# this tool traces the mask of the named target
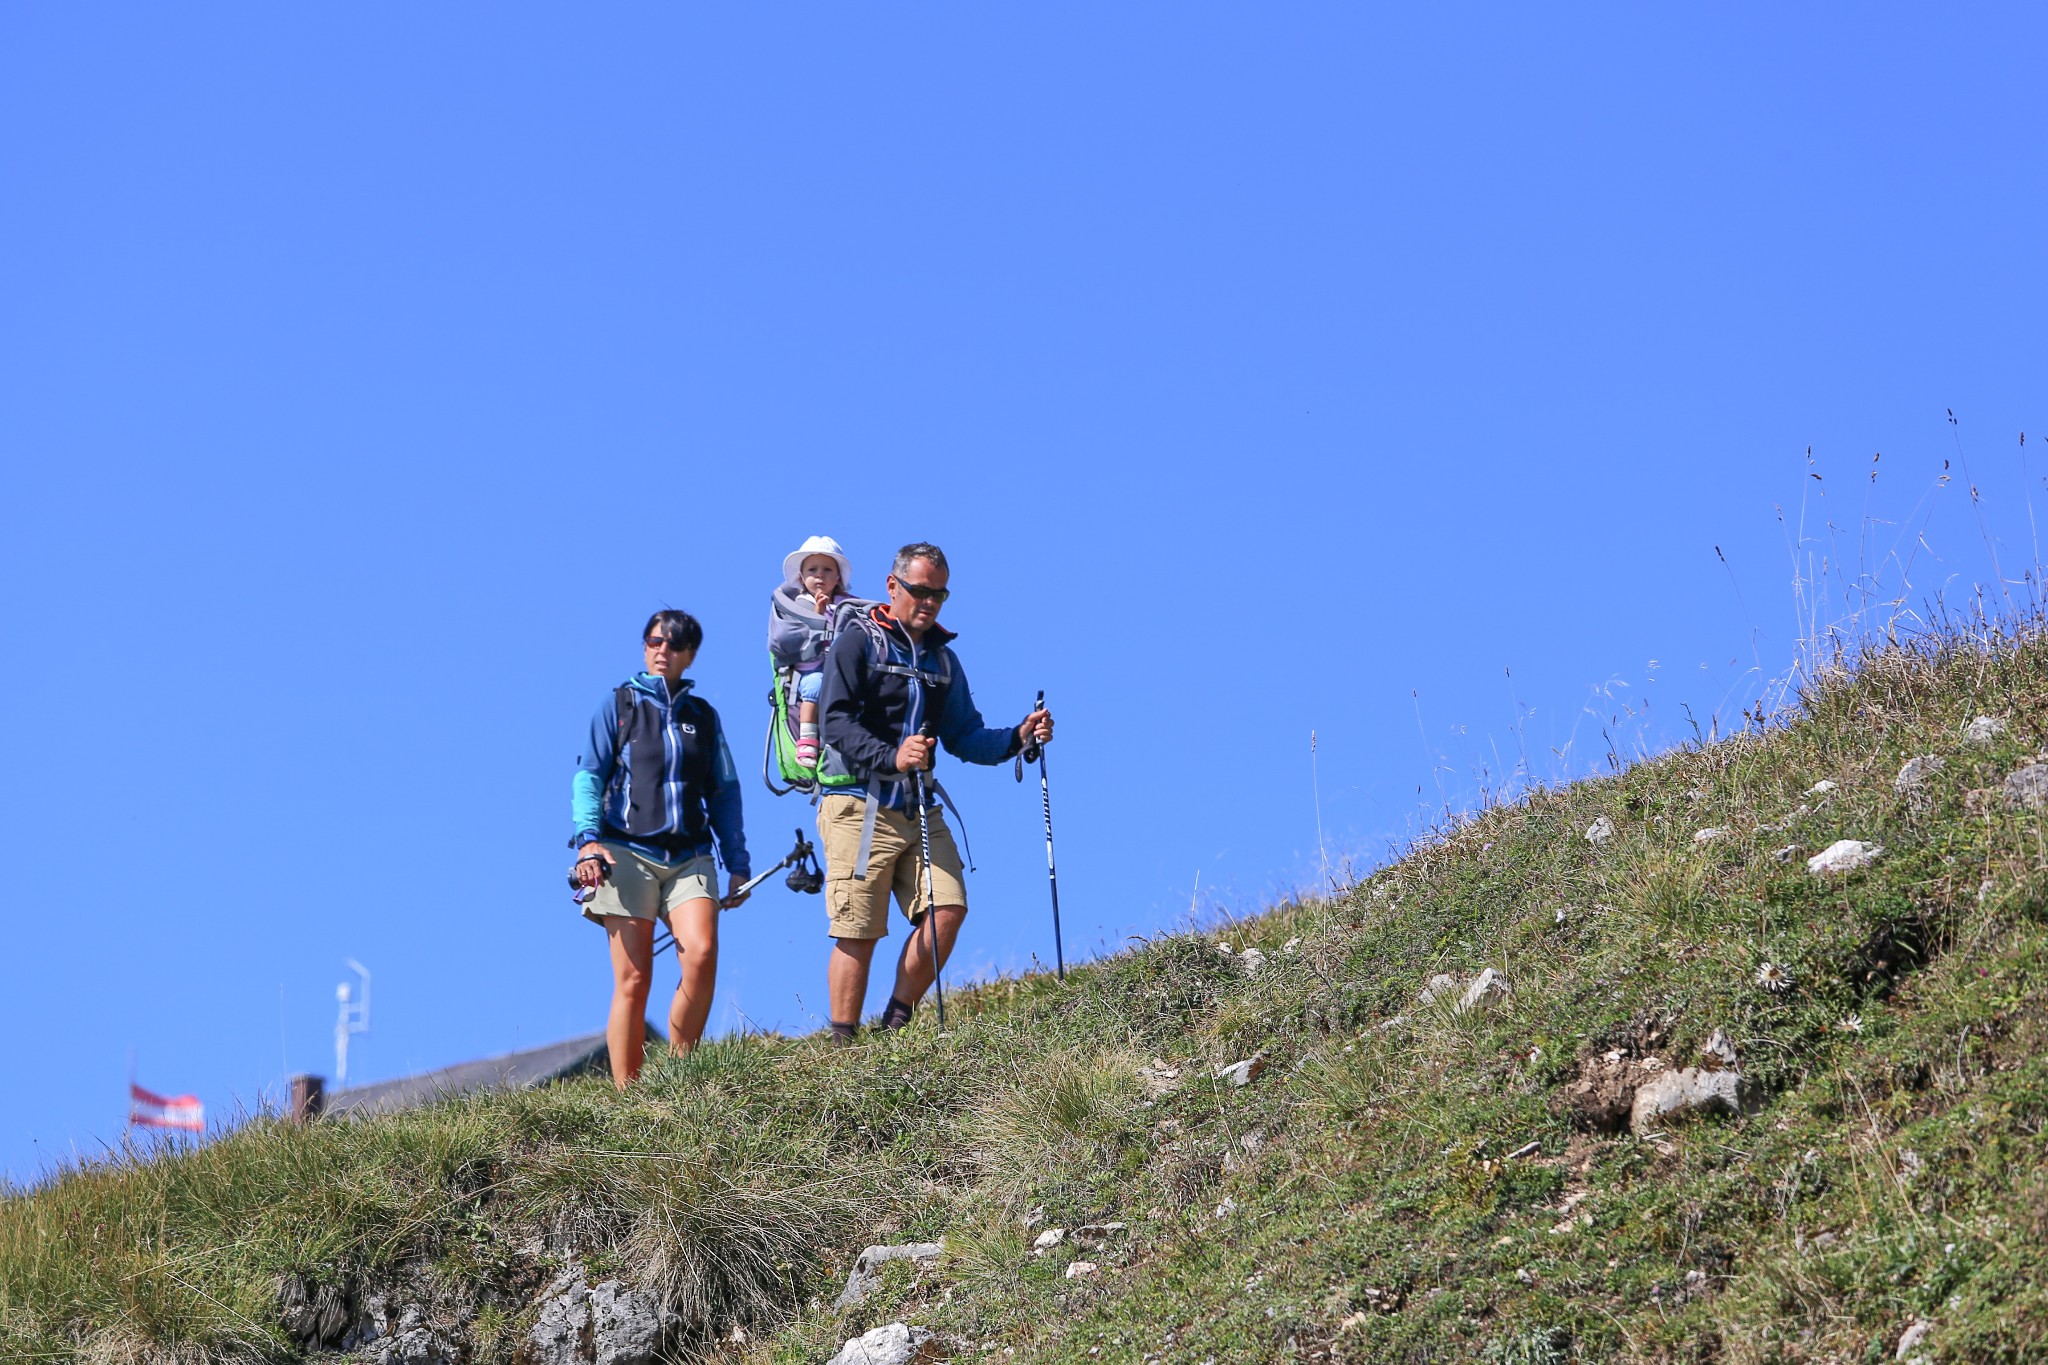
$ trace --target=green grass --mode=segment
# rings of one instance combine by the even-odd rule
[[[479,1361],[510,1361],[565,1254],[658,1292],[674,1311],[676,1358],[816,1363],[857,1331],[897,1318],[928,1326],[954,1361],[1889,1361],[1900,1331],[1925,1317],[1929,1361],[2026,1361],[2048,1355],[2048,1004],[2048,847],[2040,813],[2007,810],[1995,789],[2048,738],[2048,646],[2035,637],[1888,651],[1811,695],[1787,723],[1480,813],[1338,899],[1283,905],[1218,933],[1267,955],[1255,978],[1204,935],[1173,935],[1068,974],[999,982],[949,997],[950,1036],[917,1026],[840,1052],[815,1039],[748,1038],[710,1045],[620,1098],[600,1081],[483,1097],[399,1117],[298,1129],[265,1120],[177,1158],[91,1164],[0,1202],[0,1358],[129,1361],[291,1360],[309,1353],[309,1309],[288,1332],[279,1290],[343,1323],[375,1292],[416,1301]],[[1564,1091],[1602,1053],[1690,1066],[1715,1029],[1732,1038],[1752,1087],[1749,1111],[1635,1135],[1581,1128]],[[863,1244],[945,1238],[936,1268],[891,1265],[876,1296],[846,1315],[829,1305]],[[1469,1013],[1416,994],[1437,971],[1467,977],[1490,965],[1511,988]],[[1888,852],[1868,871],[1823,882],[1802,860],[1841,836],[1875,840]],[[1033,1254],[1036,1232],[1110,1221],[1127,1232]],[[1948,764],[1917,797],[1893,792],[1900,763],[1929,752]],[[1243,1089],[1212,1080],[1217,1068],[1259,1052],[1269,1067]],[[1961,727],[1982,712],[2011,725],[1990,748],[1966,746]],[[1617,830],[1601,847],[1581,835],[1603,813]],[[1790,972],[1786,990],[1758,984],[1764,962]]]

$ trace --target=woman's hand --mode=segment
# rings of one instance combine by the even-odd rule
[[[578,884],[587,888],[596,887],[603,881],[616,861],[612,853],[596,840],[584,844],[579,851],[578,860],[573,872]]]
[[[721,908],[726,909],[736,908],[750,898],[751,892],[742,890],[743,880],[738,874],[730,874],[727,894],[721,903]]]

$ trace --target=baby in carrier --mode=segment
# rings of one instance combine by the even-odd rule
[[[812,536],[784,559],[784,581],[773,593],[768,646],[776,668],[794,670],[795,698],[799,705],[796,761],[802,768],[815,769],[820,748],[818,711],[824,661],[831,637],[832,617],[837,605],[852,599],[847,581],[851,564],[838,543],[828,536]]]

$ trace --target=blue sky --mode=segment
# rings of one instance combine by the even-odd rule
[[[873,589],[895,544],[933,538],[955,562],[948,621],[985,712],[1009,722],[1044,687],[1063,724],[1051,759],[1069,953],[1099,952],[1204,908],[1252,909],[1321,867],[1308,740],[1317,731],[1323,843],[1369,861],[1528,760],[1546,780],[1598,765],[1601,722],[1653,744],[1686,734],[1679,704],[1731,716],[1795,650],[1797,525],[1847,573],[1924,534],[1913,598],[2032,563],[2044,432],[2042,15],[2030,7],[1678,7],[1056,6],[985,10],[444,5],[421,8],[12,6],[0,20],[0,453],[6,460],[0,810],[12,896],[0,990],[0,1167],[19,1179],[119,1135],[130,1050],[145,1086],[200,1092],[218,1118],[332,1062],[333,988],[351,955],[376,973],[375,1015],[351,1068],[366,1080],[598,1029],[610,986],[601,941],[563,891],[569,771],[590,711],[637,661],[636,630],[654,607],[686,606],[707,624],[697,676],[755,765],[764,713],[764,605],[784,552],[813,532],[838,536]],[[1037,791],[993,770],[952,774],[980,865],[956,977],[1050,957]],[[821,903],[775,889],[728,917],[717,1026],[814,1027],[825,951]],[[746,821],[757,856],[778,857],[809,810],[750,785]]]

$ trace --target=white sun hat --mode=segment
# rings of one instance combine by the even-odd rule
[[[784,564],[785,583],[794,584],[798,582],[801,565],[806,558],[815,555],[828,555],[837,561],[842,588],[846,587],[850,580],[850,561],[838,542],[829,536],[812,536],[805,540],[799,548],[785,557]]]

